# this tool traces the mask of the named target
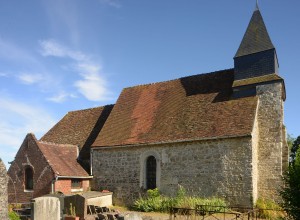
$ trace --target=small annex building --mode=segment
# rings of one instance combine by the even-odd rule
[[[179,187],[184,187],[189,195],[223,198],[232,205],[252,206],[258,198],[279,200],[278,190],[282,183],[282,174],[287,169],[289,156],[284,123],[284,103],[286,96],[284,80],[279,74],[279,65],[276,50],[270,38],[258,7],[256,7],[240,45],[235,55],[233,68],[209,73],[194,75],[168,81],[130,87],[123,89],[116,103],[112,105],[70,112],[64,117],[38,141],[32,133],[27,135],[8,171],[10,179],[8,190],[10,202],[21,202],[56,191],[67,192],[77,191],[79,185],[84,192],[89,185],[93,191],[107,190],[113,193],[113,204],[131,204],[147,190],[157,188],[165,195],[175,195]]]
[[[90,188],[89,182],[92,177],[89,175],[90,169],[89,163],[90,153],[90,147],[103,125],[113,106],[100,107],[77,111],[73,111],[68,113],[38,141],[32,133],[27,135],[8,171],[9,178],[8,191],[9,203],[23,203],[30,202],[30,199],[56,192],[60,192],[67,194],[82,192],[89,190]]]
[[[9,203],[25,203],[30,202],[31,199],[55,192],[60,192],[66,194],[70,194],[73,192],[77,192],[86,191],[89,187],[90,176],[77,161],[78,153],[78,148],[74,145],[64,145],[38,141],[33,134],[28,134],[25,138],[14,160],[9,169],[8,174],[10,176],[8,188],[8,193]]]

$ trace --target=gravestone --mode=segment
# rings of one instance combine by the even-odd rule
[[[33,206],[32,204],[33,210],[32,219],[35,220],[40,220],[44,219],[51,220],[60,220],[61,218],[61,214],[60,199],[56,197],[49,196],[43,196],[45,197],[40,197],[33,200]]]
[[[0,219],[3,220],[7,220],[8,218],[8,195],[7,191],[8,183],[8,178],[6,168],[1,158],[0,159]]]
[[[76,194],[77,195],[67,196],[64,199],[64,210],[69,211],[71,207],[71,203],[72,204],[72,208],[74,208],[76,215],[77,216],[81,218],[81,219],[85,219],[87,216],[87,203],[85,198],[80,195]]]

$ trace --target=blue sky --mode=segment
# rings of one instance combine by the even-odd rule
[[[233,57],[243,37],[255,6],[255,0],[230,0],[226,1],[214,0],[71,0],[11,0],[7,1],[1,0],[0,6],[0,156],[5,162],[12,161],[26,134],[32,131],[38,139],[69,111],[99,106],[114,103],[124,87],[167,80],[200,73],[205,73],[233,67]],[[299,0],[285,1],[263,0],[259,3],[261,12],[278,55],[280,67],[280,74],[285,80],[287,95],[285,106],[285,122],[288,132],[294,136],[300,135],[299,116],[300,109],[299,100],[299,89],[300,75],[298,66],[300,62],[300,4]]]

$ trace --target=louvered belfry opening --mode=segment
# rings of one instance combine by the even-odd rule
[[[156,158],[154,156],[150,156],[147,158],[146,165],[146,183],[147,189],[155,189],[156,187],[156,175],[157,169]]]

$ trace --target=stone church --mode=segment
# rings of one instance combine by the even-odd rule
[[[288,148],[286,142],[286,133],[283,121],[283,104],[286,98],[284,81],[278,74],[278,62],[276,50],[270,38],[258,7],[253,14],[248,27],[234,58],[234,68],[210,73],[190,76],[168,81],[125,88],[120,95],[106,122],[92,146],[91,161],[94,188],[108,189],[114,192],[115,201],[129,203],[135,200],[143,189],[151,189],[156,187],[163,193],[173,195],[177,190],[179,185],[185,188],[190,194],[206,197],[218,197],[226,199],[232,205],[240,205],[251,206],[259,198],[278,199],[278,189],[281,183],[282,175],[288,164]]]
[[[283,104],[286,97],[284,81],[278,74],[279,67],[276,50],[270,38],[259,9],[257,6],[234,58],[234,68],[204,74],[194,75],[168,81],[136,86],[123,89],[115,105],[77,111],[69,113],[39,140],[33,140],[37,146],[49,146],[48,154],[52,146],[69,145],[78,146],[79,153],[75,159],[62,154],[56,154],[57,161],[73,160],[82,166],[91,178],[90,185],[92,190],[108,190],[114,193],[114,203],[119,204],[130,204],[148,189],[158,188],[163,194],[174,195],[180,186],[184,187],[189,194],[204,197],[222,197],[232,205],[251,206],[260,198],[277,200],[283,173],[288,164],[288,151],[285,127],[283,123]],[[11,186],[22,190],[25,184],[20,181],[15,184],[14,179],[17,174],[21,176],[24,168],[20,159],[16,158],[9,171],[10,179],[14,184],[9,184],[9,192],[17,197]],[[48,192],[60,175],[55,174],[43,189]],[[33,174],[43,182],[37,169],[32,165]],[[75,176],[68,176],[70,184]],[[17,157],[25,158],[20,151]],[[26,158],[29,158],[30,152],[26,152]],[[51,164],[56,163],[53,156]],[[78,174],[75,180],[79,180]],[[35,191],[34,186],[31,191]]]

